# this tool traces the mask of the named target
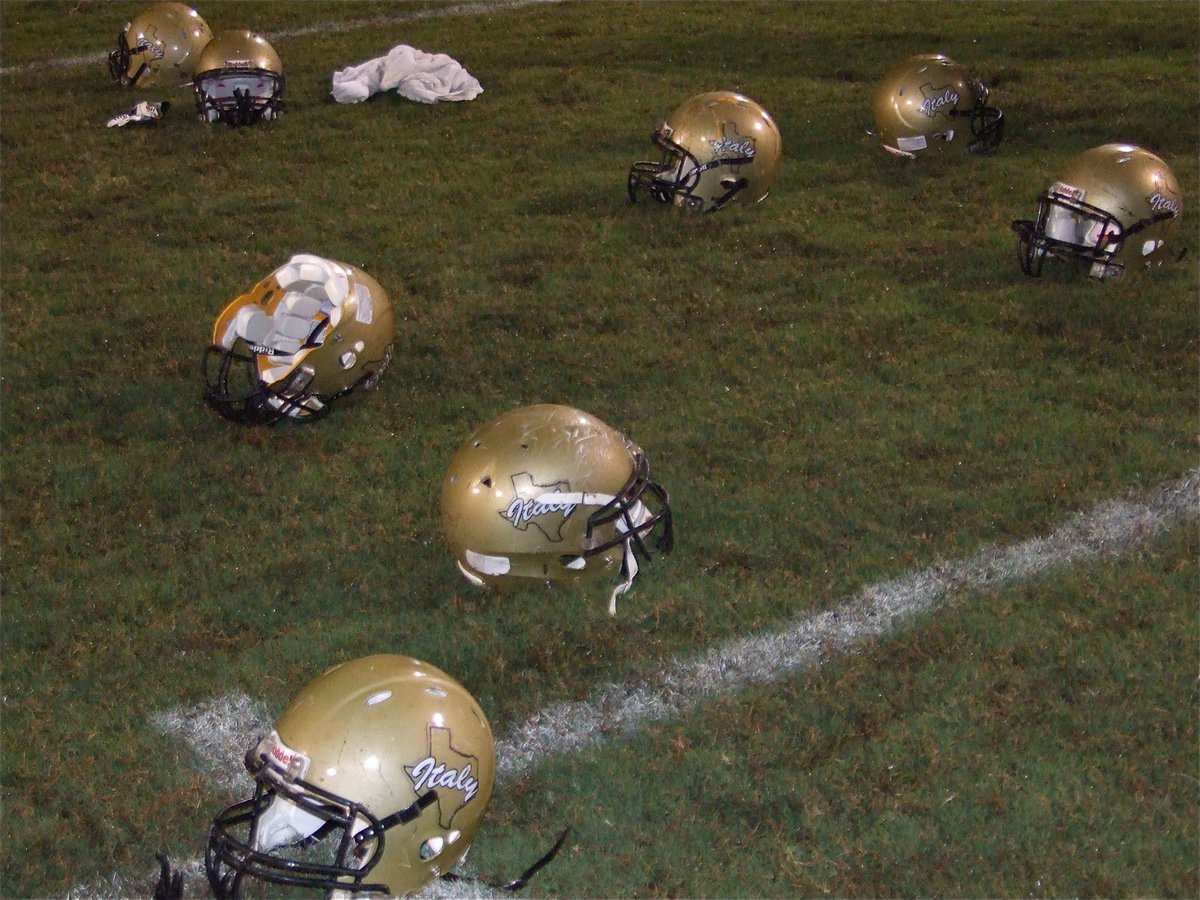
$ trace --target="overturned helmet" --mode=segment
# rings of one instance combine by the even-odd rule
[[[312,421],[325,416],[334,402],[358,389],[374,389],[391,359],[396,333],[394,312],[386,290],[358,267],[308,254],[298,254],[228,305],[215,321],[212,342],[204,354],[205,401],[220,414],[242,424],[272,424],[281,420]]]

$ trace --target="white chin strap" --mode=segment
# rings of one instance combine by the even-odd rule
[[[632,524],[631,528],[625,515],[618,517],[614,523],[617,535],[627,535],[623,541],[623,557],[622,572],[625,576],[624,580],[616,585],[610,595],[608,614],[615,617],[618,597],[624,594],[631,588],[639,570],[639,564],[633,546],[632,536],[629,532],[641,527],[652,515],[641,501],[637,501],[629,510],[628,519]],[[603,507],[615,501],[616,497],[612,495],[587,492],[551,492],[537,496],[536,502],[551,505],[563,505]]]
[[[640,500],[629,508],[628,517],[620,516],[613,522],[617,535],[624,535],[622,571],[624,579],[614,587],[610,595],[609,614],[615,617],[617,598],[631,588],[640,569],[630,532],[639,528],[651,518],[651,513]],[[486,555],[467,549],[464,554],[470,569],[460,560],[456,561],[457,567],[466,579],[477,586],[483,586],[487,582],[474,571],[493,576],[503,575],[510,571],[511,565],[507,557]],[[617,499],[612,495],[587,492],[547,492],[536,497],[534,502],[551,506],[576,508],[581,506],[604,507]],[[579,556],[564,564],[567,569],[582,570],[587,566],[585,557]]]
[[[631,540],[625,540],[623,550],[623,563],[622,570],[626,575],[626,579],[614,587],[610,595],[608,612],[610,616],[616,616],[617,598],[628,591],[632,586],[634,580],[639,570],[639,566]]]

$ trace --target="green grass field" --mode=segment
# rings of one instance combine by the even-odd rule
[[[0,399],[3,489],[0,896],[146,893],[156,851],[194,860],[213,814],[251,787],[219,788],[189,747],[152,726],[156,713],[240,691],[274,711],[330,664],[375,652],[410,653],[449,671],[475,694],[501,738],[539,711],[841,604],[872,584],[1048,533],[1074,513],[1187,476],[1197,467],[1200,6],[1190,3],[557,3],[462,9],[430,3],[234,2],[196,6],[214,29],[251,28],[267,34],[286,65],[288,113],[274,124],[239,130],[197,123],[188,92],[122,92],[109,81],[102,57],[140,2],[0,3]],[[563,896],[1196,896],[1200,888],[1195,497],[1182,524],[1127,551],[955,598],[936,613],[802,674],[719,697],[677,717],[538,764],[500,786],[469,861],[474,872],[512,877],[570,823],[574,836],[527,893]],[[590,411],[642,444],[676,511],[676,552],[651,562],[610,619],[605,585],[481,594],[460,578],[439,530],[438,489],[453,452],[479,423],[535,401],[566,403]],[[204,407],[199,360],[224,305],[298,251],[358,264],[389,290],[400,320],[396,358],[376,392],[350,398],[313,427],[238,428]],[[1105,284],[1020,273],[1010,221],[1034,215],[1037,195],[1080,150],[1117,140],[1139,143],[1166,159],[1183,187],[1185,259],[1145,278]],[[771,110],[784,136],[784,167],[763,204],[698,218],[627,201],[630,163],[657,157],[648,135],[683,98],[711,89],[741,90]],[[1008,120],[1004,144],[989,158],[899,161],[866,135],[873,85],[894,61],[936,49],[977,70]],[[455,56],[486,89],[474,102],[422,106],[391,95],[346,107],[328,100],[331,72],[403,44]],[[159,128],[109,129],[103,123],[145,97],[175,104]]]

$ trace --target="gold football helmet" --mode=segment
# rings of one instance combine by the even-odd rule
[[[283,66],[279,56],[264,38],[249,31],[228,31],[217,35],[202,51],[195,62],[194,83],[200,119],[210,122],[222,121],[231,126],[240,126],[273,119],[282,113],[285,82]]]
[[[619,575],[622,579],[611,595],[609,613],[615,613],[616,597],[628,590],[638,572],[638,556],[650,558],[644,539],[658,525],[657,549],[668,554],[674,542],[668,492],[648,478],[648,464],[642,449],[592,415],[566,406],[547,404],[523,407],[499,416],[473,432],[454,456],[441,489],[442,528],[465,577],[475,584],[504,587],[521,580],[565,581]]]
[[[1173,172],[1160,157],[1135,145],[1112,143],[1089,149],[1071,160],[1058,180],[1039,196],[1037,220],[1017,220],[1011,224],[1018,237],[1018,257],[1022,269],[1027,275],[1038,276],[1047,257],[1070,261],[1096,279],[1104,280],[1162,264],[1175,237],[1182,209],[1181,191]]]
[[[108,57],[109,72],[113,80],[123,86],[144,88],[177,86],[191,82],[197,56],[212,38],[212,33],[205,21],[195,10],[179,2],[154,3],[131,20],[118,35],[116,48]]]
[[[975,153],[990,151],[1000,143],[1004,128],[1003,113],[998,109],[987,105],[989,91],[979,78],[969,73],[967,69],[942,54],[919,54],[895,65],[882,78],[875,90],[872,107],[876,134],[886,151],[912,159],[926,151],[962,148]]]
[[[655,200],[702,212],[714,211],[735,202],[756,203],[765,198],[782,162],[782,141],[778,126],[766,110],[753,100],[728,90],[698,94],[684,102],[650,136],[662,152],[661,162],[634,162],[628,177],[628,194],[635,203],[640,192],[645,191]]]
[[[466,855],[491,799],[496,771],[494,739],[483,711],[464,687],[438,668],[403,655],[374,655],[333,667],[303,688],[288,705],[273,727],[248,753],[244,764],[256,783],[253,797],[229,806],[213,819],[204,860],[210,885],[216,897],[238,897],[245,879],[276,885],[326,890],[334,898],[370,893],[400,896],[411,893],[451,870]]]
[[[205,401],[225,417],[243,424],[272,424],[284,418],[310,422],[326,415],[334,401],[359,388],[374,389],[391,359],[396,333],[394,312],[388,294],[373,278],[354,266],[307,254],[296,255],[226,307],[214,324],[212,344],[204,354]]]

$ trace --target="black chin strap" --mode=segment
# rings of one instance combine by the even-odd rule
[[[554,859],[571,831],[570,825],[560,833],[552,848],[530,866],[515,880],[505,883],[499,884],[492,882],[487,882],[491,887],[514,892],[523,889],[537,873]],[[452,873],[447,873],[441,877],[448,881],[455,881],[464,880],[462,876]]]
[[[427,808],[437,802],[438,796],[436,790],[430,790],[418,798],[413,804],[380,820],[378,825],[369,827],[356,833],[353,838],[356,845],[375,838],[383,832],[397,824],[405,824],[414,820]]]
[[[1175,218],[1177,214],[1172,212],[1163,211],[1142,219],[1130,225],[1124,232],[1123,236],[1129,236],[1147,228],[1165,221],[1169,221]]]
[[[153,900],[181,900],[183,893],[183,872],[178,870],[173,870],[167,855],[159,851],[156,855],[160,866],[160,874],[153,893]]]
[[[570,825],[560,833],[552,848],[528,868],[516,879],[502,886],[504,890],[517,891],[526,886],[533,876],[554,859],[571,831]]]

